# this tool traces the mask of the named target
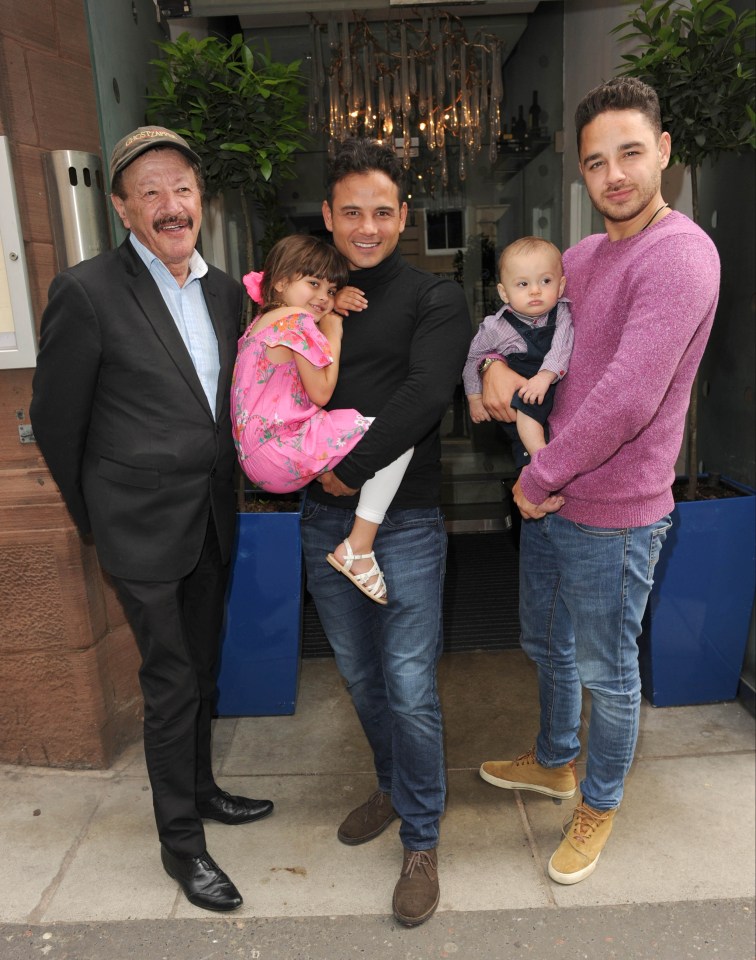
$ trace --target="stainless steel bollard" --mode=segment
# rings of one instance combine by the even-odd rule
[[[101,160],[97,155],[80,151],[66,150],[56,150],[45,155],[45,163],[52,231],[59,271],[83,260],[89,259],[110,248],[110,241],[106,209],[107,205]]]

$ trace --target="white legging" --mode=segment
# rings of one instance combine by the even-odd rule
[[[401,483],[415,448],[411,447],[391,463],[380,470],[362,486],[356,511],[356,515],[366,520],[379,524],[384,520],[385,514]]]

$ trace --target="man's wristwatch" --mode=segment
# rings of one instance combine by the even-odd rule
[[[481,377],[493,363],[497,362],[501,359],[497,357],[488,357],[483,360],[479,366],[478,371]]]

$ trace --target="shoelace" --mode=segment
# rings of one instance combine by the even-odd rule
[[[517,757],[513,762],[513,766],[522,765],[536,765],[540,766],[536,758],[536,748],[532,747],[529,751]],[[575,760],[567,762],[567,766],[572,767],[574,773]]]
[[[377,790],[368,799],[364,808],[364,818],[366,822],[370,815],[371,809],[374,807],[379,807],[383,801],[383,793],[379,790]]]
[[[531,748],[529,751],[519,756],[515,759],[514,764],[518,764],[522,763],[527,764],[533,764],[536,762],[535,757],[535,748]]]
[[[403,870],[404,875],[411,878],[415,868],[425,868],[426,872],[435,872],[435,867],[430,857],[426,851],[412,851],[410,856]]]
[[[563,834],[580,843],[584,843],[601,824],[608,819],[609,813],[602,814],[589,808],[581,803],[576,806],[572,818],[564,823]]]

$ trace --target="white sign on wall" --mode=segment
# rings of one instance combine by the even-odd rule
[[[30,368],[36,365],[37,346],[24,247],[12,170],[8,137],[0,137],[0,369]]]

